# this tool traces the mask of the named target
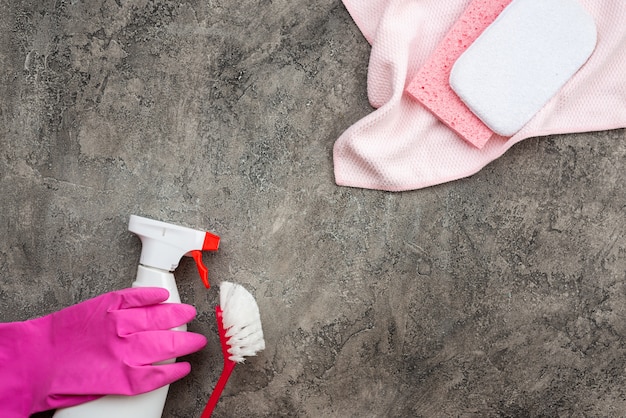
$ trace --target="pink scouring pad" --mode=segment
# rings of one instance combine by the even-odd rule
[[[494,132],[482,122],[459,98],[449,85],[450,72],[454,63],[482,32],[489,26],[512,0],[473,0],[465,10],[421,68],[408,86],[406,91],[419,101],[444,123],[467,141],[478,148],[482,148]]]

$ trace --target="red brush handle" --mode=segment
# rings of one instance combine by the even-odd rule
[[[220,398],[222,392],[232,372],[236,363],[230,361],[230,363],[226,364],[218,381],[200,418],[210,418]]]
[[[227,342],[226,331],[223,325],[223,312],[220,306],[216,306],[216,317],[218,325],[218,329],[224,361],[224,365],[223,370],[217,383],[200,418],[210,418],[220,398],[222,392],[225,387],[230,376],[235,367],[236,363],[228,358],[230,354],[228,352],[229,347]]]

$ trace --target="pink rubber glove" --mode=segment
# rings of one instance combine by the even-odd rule
[[[183,362],[159,365],[153,363],[189,354],[206,346],[206,337],[191,332],[173,331],[169,329],[185,324],[195,317],[195,308],[184,304],[160,304],[168,298],[168,291],[160,288],[133,288],[107,293],[44,317],[22,322],[0,324],[0,415],[5,418],[27,417],[32,413],[80,404],[107,394],[133,395],[150,391],[177,380],[190,373],[190,364]]]

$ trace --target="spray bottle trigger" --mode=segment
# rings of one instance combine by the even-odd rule
[[[195,262],[200,276],[206,288],[211,288],[208,280],[208,271],[207,267],[203,264],[202,257],[202,251],[198,250],[189,251],[191,255]]]

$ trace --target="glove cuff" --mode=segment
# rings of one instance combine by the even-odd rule
[[[0,323],[0,369],[2,373],[2,379],[0,379],[0,404],[3,410],[3,416],[26,417],[33,413],[46,410],[43,406],[49,374],[46,370],[51,366],[43,359],[51,357],[40,355],[49,341],[42,323],[46,317],[22,322]]]

